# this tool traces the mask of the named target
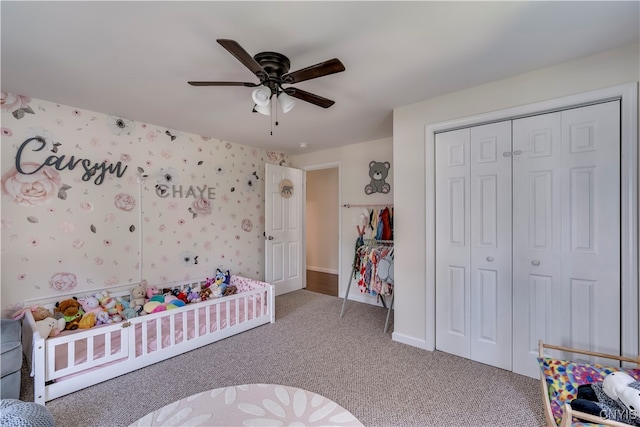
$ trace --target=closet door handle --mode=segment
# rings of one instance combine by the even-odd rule
[[[269,235],[267,239],[270,240],[274,240],[274,237],[270,235],[270,237]]]
[[[493,262],[494,261],[494,257],[490,256],[485,259],[489,262]]]
[[[534,266],[538,266],[540,265],[540,261],[538,260],[534,260],[530,263]]]
[[[513,155],[520,155],[524,152],[521,150],[515,150],[514,152],[513,150]]]

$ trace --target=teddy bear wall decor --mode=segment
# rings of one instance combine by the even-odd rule
[[[369,171],[370,183],[365,186],[364,190],[365,194],[370,195],[378,192],[385,194],[389,193],[390,189],[390,185],[386,181],[389,171],[391,165],[389,161],[385,162],[371,161],[369,164]]]

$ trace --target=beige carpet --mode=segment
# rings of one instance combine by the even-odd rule
[[[363,426],[360,422],[348,411],[325,397],[299,388],[270,384],[250,384],[220,388],[196,394],[172,403],[149,414],[134,423],[129,427],[192,426],[213,426],[217,427],[240,426],[254,427],[265,426]]]
[[[540,382],[523,376],[437,351],[430,352],[391,341],[391,333],[383,334],[386,309],[349,301],[343,318],[339,319],[342,299],[303,290],[276,297],[276,323],[264,325],[241,334],[54,400],[47,404],[59,427],[90,426],[127,426],[148,414],[183,398],[214,389],[245,384],[279,384],[303,389],[324,396],[346,409],[366,426],[544,426]],[[23,368],[23,400],[32,399],[33,392],[27,370]],[[424,318],[416,318],[415,322],[424,322]]]

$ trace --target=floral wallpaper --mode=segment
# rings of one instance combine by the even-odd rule
[[[1,149],[2,305],[6,307],[30,299],[72,294],[82,295],[97,289],[140,283],[157,284],[210,276],[219,268],[250,278],[264,279],[264,162],[280,163],[286,160],[284,155],[176,130],[9,93],[1,92]]]

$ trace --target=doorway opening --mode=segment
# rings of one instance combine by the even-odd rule
[[[339,271],[339,217],[338,213],[339,199],[339,166],[327,166],[319,168],[306,170],[306,216],[305,220],[306,228],[306,289],[312,291],[338,297]]]

